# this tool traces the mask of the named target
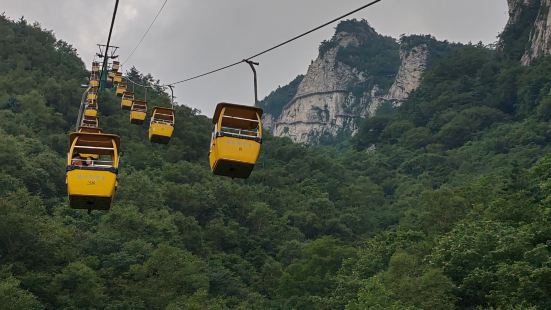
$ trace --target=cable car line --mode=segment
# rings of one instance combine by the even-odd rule
[[[108,52],[110,45],[112,34],[112,33],[114,26],[117,12],[119,3],[119,0],[116,0],[115,7],[114,9],[111,23],[107,42],[105,49],[105,51],[102,68],[102,77],[100,80],[100,88],[102,91],[105,87],[105,81],[106,77],[105,74],[107,73],[108,57]]]
[[[133,55],[138,48],[142,43],[155,22],[163,10],[168,1],[169,0],[165,0],[161,7],[157,13],[155,17],[147,29],[142,36],[138,43],[134,48],[126,59],[127,60],[123,61],[122,65],[126,64],[128,61]]]
[[[87,209],[89,214],[92,210],[109,210],[118,184],[118,176],[120,141],[119,135],[106,134],[99,128],[98,107],[98,92],[109,86],[108,80],[114,72],[108,71],[109,59],[116,59],[115,53],[118,48],[110,46],[114,26],[119,3],[120,0],[116,0],[104,54],[102,55],[101,44],[98,56],[104,58],[100,78],[99,71],[99,66],[94,57],[89,83],[82,97],[75,131],[69,135],[69,150],[67,154],[66,177],[66,184],[70,207],[77,209]],[[113,47],[110,55],[109,47]],[[113,68],[115,68],[115,61],[113,61]]]
[[[127,76],[127,77],[124,78],[128,81],[129,81],[135,85],[145,88],[149,88],[153,89],[154,87],[151,85],[145,85],[134,81]]]
[[[187,82],[209,75],[231,68],[240,64],[251,60],[255,58],[268,53],[283,46],[288,44],[312,33],[356,13],[374,5],[382,1],[383,0],[375,0],[354,10],[347,13],[310,30],[294,37],[277,45],[237,62],[218,68],[208,72],[165,85],[166,86],[170,85],[171,86]]]

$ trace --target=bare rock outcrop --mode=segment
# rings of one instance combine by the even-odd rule
[[[509,12],[509,20],[503,32],[500,36],[500,40],[498,44],[498,51],[513,59],[519,59],[523,65],[529,65],[537,58],[551,54],[551,0],[508,0]]]
[[[398,106],[409,97],[410,93],[418,88],[421,82],[423,74],[425,71],[427,66],[429,53],[428,47],[425,43],[408,50],[401,49],[400,53],[402,62],[394,83],[391,87],[384,100],[392,101],[395,106]]]
[[[419,87],[428,62],[429,50],[426,44],[400,49],[401,62],[391,86],[383,90],[376,77],[370,76],[340,61],[338,55],[340,49],[352,46],[356,47],[377,35],[374,31],[366,35],[360,35],[343,32],[337,33],[333,39],[331,47],[320,54],[318,58],[312,62],[293,99],[285,105],[279,117],[274,117],[269,114],[265,114],[264,121],[266,128],[270,129],[275,136],[291,138],[295,143],[318,144],[327,138],[332,139],[342,134],[350,136],[357,131],[361,119],[374,116],[376,112],[383,104],[388,103],[398,106],[407,99],[410,93]],[[358,93],[352,90],[359,85],[364,88],[363,93]]]
[[[272,126],[273,135],[290,137],[293,141],[301,143],[317,143],[324,136],[336,136],[340,130],[354,130],[354,119],[359,117],[348,112],[347,107],[351,105],[353,98],[351,98],[348,90],[349,86],[361,80],[361,75],[353,68],[337,61],[337,54],[340,47],[359,44],[358,39],[341,32],[338,36],[339,44],[327,51],[311,64],[306,75],[300,85],[294,99],[285,106],[279,118]]]
[[[521,63],[528,66],[533,60],[539,57],[551,54],[551,0],[541,0],[538,14],[530,34],[529,42],[529,46],[526,51],[521,60]]]

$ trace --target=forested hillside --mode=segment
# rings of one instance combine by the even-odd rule
[[[402,107],[367,120],[354,138],[336,147],[308,147],[278,138],[266,138],[258,164],[248,180],[235,180],[211,176],[207,160],[211,120],[186,106],[177,107],[175,135],[168,146],[150,145],[145,128],[130,125],[128,115],[119,110],[119,98],[107,90],[100,98],[101,128],[121,136],[123,153],[118,190],[111,212],[88,213],[68,208],[64,180],[67,139],[75,118],[87,72],[73,47],[25,20],[11,21],[2,15],[0,21],[0,303],[2,309],[470,309],[551,309],[551,123],[551,58],[543,58],[528,68],[481,45],[456,46],[430,67],[420,87]],[[148,94],[151,105],[169,100],[158,86],[155,94]],[[132,69],[131,77],[159,86],[154,78]]]

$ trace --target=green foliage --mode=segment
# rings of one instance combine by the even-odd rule
[[[428,68],[432,68],[436,64],[447,57],[456,48],[461,45],[451,43],[447,41],[439,41],[434,37],[430,35],[407,35],[409,36],[402,35],[400,38],[400,45],[401,49],[407,51],[411,50],[416,47],[421,46],[426,47],[429,52],[428,54],[427,65]]]
[[[35,296],[20,287],[20,281],[12,276],[6,278],[2,277],[0,279],[0,304],[2,304],[2,308],[7,310],[30,309],[45,309],[40,303]]]
[[[288,297],[306,295],[323,296],[329,293],[334,286],[334,282],[331,276],[339,269],[343,259],[354,257],[354,249],[350,247],[343,245],[332,237],[324,237],[313,241],[302,248],[301,252],[294,262],[287,266],[281,278],[279,292],[284,297]]]
[[[57,296],[57,304],[62,307],[67,308],[75,308],[92,309],[105,307],[106,297],[104,293],[105,289],[101,282],[101,278],[97,275],[95,271],[83,263],[76,262],[70,264],[62,269],[53,279],[51,289]]]
[[[148,308],[164,308],[172,301],[181,296],[190,296],[202,289],[208,289],[209,282],[206,273],[206,264],[190,253],[180,249],[163,244],[152,252],[150,258],[142,265],[132,265],[130,269],[130,275],[139,285],[135,287],[134,293],[145,301]],[[152,286],[157,289],[151,290]]]
[[[328,51],[329,52],[332,49],[338,46],[338,42],[335,40],[325,40],[321,42],[319,48],[319,55],[320,57],[324,57]]]

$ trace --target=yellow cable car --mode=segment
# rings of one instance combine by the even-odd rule
[[[116,84],[122,83],[122,72],[117,72],[114,78],[114,83],[118,83]]]
[[[116,71],[115,72],[119,70],[120,68],[120,62],[118,61],[113,61],[112,66],[112,71]]]
[[[99,87],[99,77],[97,73],[95,72],[94,71],[91,75],[89,85],[91,86],[89,87],[95,88]]]
[[[175,110],[170,108],[158,107],[154,107],[150,122],[149,131],[149,140],[153,143],[168,144],[172,136],[174,130],[175,118]]]
[[[134,101],[134,93],[132,92],[124,92],[122,97],[121,104],[121,109],[126,110],[131,110],[132,105]]]
[[[84,115],[90,117],[97,117],[98,111],[97,100],[88,100],[88,101],[85,107]]]
[[[130,116],[130,120],[132,124],[140,125],[144,123],[147,113],[147,105],[146,101],[140,100],[134,100],[134,101],[131,108]]]
[[[107,80],[108,88],[111,88],[113,85],[114,79],[116,75],[116,72],[110,71],[108,71]]]
[[[97,62],[93,62],[92,65],[92,72],[97,72],[95,73],[99,72],[99,63]]]
[[[121,82],[121,83],[117,85],[116,91],[116,95],[121,96],[125,93],[127,88],[127,84],[123,82]]]
[[[71,133],[69,140],[70,146],[67,159],[67,168],[66,181],[70,207],[75,209],[100,210],[109,210],[117,187],[117,179],[119,160],[120,138],[115,135],[79,132],[81,133]],[[87,154],[94,154],[96,159],[89,157],[82,158]]]
[[[99,119],[96,117],[87,116],[85,115],[82,120],[81,126],[84,127],[98,128],[99,126]]]
[[[259,108],[228,103],[221,103],[217,105],[213,119],[214,127],[209,155],[209,160],[211,168],[214,174],[236,178],[248,178],[254,167],[259,155],[262,141],[262,129],[261,118],[263,110]]]
[[[97,100],[98,98],[97,88],[94,87],[90,89],[87,95],[87,100],[89,101],[93,100]]]

